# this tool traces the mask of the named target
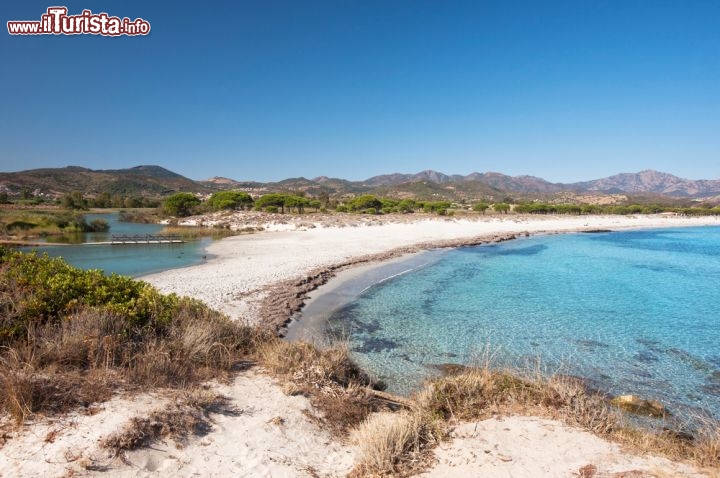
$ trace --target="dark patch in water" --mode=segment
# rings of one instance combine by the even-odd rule
[[[358,347],[354,347],[352,350],[356,352],[363,353],[374,353],[381,352],[387,350],[392,350],[398,348],[399,344],[395,341],[389,339],[381,338],[373,338],[363,341],[362,345]]]
[[[720,384],[716,383],[707,383],[703,385],[700,388],[704,393],[712,395],[720,395]]]
[[[403,353],[398,355],[397,356],[397,357],[408,362],[412,363],[413,361],[407,353]]]
[[[666,348],[662,346],[661,342],[656,340],[639,338],[640,339],[636,339],[636,342],[645,346],[649,350],[656,353],[666,353]]]
[[[590,339],[580,339],[575,341],[576,344],[586,348],[592,351],[594,351],[600,348],[609,348],[609,345],[602,342]]]
[[[441,356],[446,357],[455,358],[459,356],[455,353],[449,352],[445,352],[440,354]]]
[[[716,367],[720,368],[720,356],[714,356],[712,357],[707,358],[707,359],[708,362]]]
[[[641,350],[635,354],[633,358],[638,362],[647,363],[651,363],[658,362],[659,358],[652,352],[648,350]]]
[[[454,270],[451,277],[448,281],[450,283],[455,283],[465,281],[470,281],[474,279],[478,274],[478,268],[471,266],[466,266],[464,267],[459,267]]]
[[[422,313],[428,316],[433,316],[434,307],[437,301],[433,295],[426,295],[424,299],[420,305],[420,309]]]
[[[369,322],[359,321],[361,320],[356,320],[352,324],[354,329],[362,333],[371,334],[375,333],[381,330],[382,328],[377,320]]]
[[[634,369],[632,373],[637,376],[643,378],[648,378],[648,379],[653,377],[651,373],[643,369]]]
[[[709,373],[713,370],[712,369],[709,364],[685,351],[681,349],[675,348],[671,348],[667,349],[668,356],[669,355],[676,358],[687,365],[698,371]]]
[[[617,234],[599,235],[591,239],[611,243],[618,247],[643,250],[690,254],[709,256],[716,256],[720,255],[720,250],[715,247],[710,247],[701,243],[696,243],[692,241],[680,241],[669,232],[649,231],[633,231]],[[689,233],[685,230],[685,234]]]
[[[547,246],[539,244],[540,245],[536,245],[518,248],[500,250],[495,252],[496,255],[509,256],[529,256],[538,254],[542,252],[548,248]]]
[[[649,270],[655,272],[667,272],[675,270],[675,268],[673,267],[661,266],[657,265],[641,264],[636,264],[638,265],[633,265],[633,268],[638,269],[645,270]]]
[[[613,232],[612,230],[606,229],[593,229],[591,230],[587,230],[581,231],[581,233],[588,234],[608,233]]]
[[[548,248],[548,246],[540,244],[534,245],[523,247],[512,247],[484,246],[478,246],[463,248],[463,252],[484,254],[494,256],[529,256],[539,254]]]
[[[343,332],[352,331],[352,333],[359,333],[372,334],[376,333],[382,329],[378,320],[366,321],[360,320],[355,316],[359,314],[354,310],[359,307],[355,305],[343,308],[336,312],[330,317],[328,329],[332,332]]]

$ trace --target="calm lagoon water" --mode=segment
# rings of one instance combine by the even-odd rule
[[[35,250],[53,257],[62,257],[69,263],[82,269],[103,269],[107,274],[114,273],[136,277],[168,269],[183,267],[202,262],[205,248],[210,240],[204,239],[180,244],[124,245],[94,245],[84,244],[62,245],[50,245],[45,247],[23,248],[25,252]],[[88,222],[94,219],[105,219],[110,225],[110,231],[106,233],[85,233],[82,238],[83,242],[97,242],[110,241],[110,234],[159,234],[163,226],[155,224],[140,224],[119,222],[116,214],[85,214]]]
[[[490,356],[494,364],[515,367],[538,367],[542,370],[582,376],[604,391],[614,394],[632,393],[661,400],[677,412],[704,411],[720,416],[720,228],[711,227],[534,237],[493,245],[462,248],[440,253],[427,265],[370,287],[358,297],[329,316],[328,334],[349,337],[355,360],[388,383],[392,392],[407,393],[434,371],[433,365],[447,363],[474,364]]]

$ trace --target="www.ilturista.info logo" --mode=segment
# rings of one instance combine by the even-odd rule
[[[49,7],[46,14],[42,15],[40,21],[7,21],[8,32],[12,35],[45,35],[52,34],[59,35],[92,34],[96,35],[115,36],[127,35],[131,36],[138,35],[147,35],[150,31],[150,23],[140,18],[133,20],[111,16],[105,13],[95,14],[86,9],[80,15],[67,15],[67,7]]]

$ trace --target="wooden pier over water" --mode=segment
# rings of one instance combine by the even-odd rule
[[[177,235],[149,234],[112,234],[110,241],[101,242],[85,243],[88,245],[121,245],[144,244],[165,244],[182,243],[186,242],[181,236]]]

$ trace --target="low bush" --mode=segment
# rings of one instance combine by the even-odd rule
[[[236,363],[249,357],[262,342],[270,339],[270,334],[233,321],[195,300],[162,294],[147,283],[120,276],[106,276],[97,270],[85,271],[71,267],[62,260],[0,249],[0,402],[0,408],[20,422],[36,413],[53,413],[105,399],[118,387],[161,387],[181,388],[213,378],[226,378]]]

